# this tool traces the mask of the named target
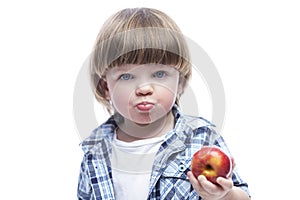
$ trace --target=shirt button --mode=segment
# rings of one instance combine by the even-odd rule
[[[184,172],[185,170],[185,165],[181,163],[179,166],[179,170],[180,172]]]

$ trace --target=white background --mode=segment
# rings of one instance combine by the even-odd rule
[[[72,112],[74,86],[79,70],[90,52],[99,29],[106,18],[122,8],[142,6],[154,7],[167,13],[178,23],[184,34],[198,43],[207,53],[213,61],[222,79],[226,96],[226,119],[222,133],[235,157],[240,173],[249,184],[253,199],[298,199],[299,161],[299,145],[296,137],[299,132],[299,72],[300,32],[299,28],[300,8],[296,0],[269,1],[265,0],[243,1],[238,0],[220,1],[194,1],[155,1],[30,1],[9,1],[0,3],[0,90],[1,94],[0,115],[1,123],[0,127],[1,139],[0,149],[1,157],[0,171],[1,189],[1,199],[76,199],[77,181],[82,154],[79,137],[76,130]]]

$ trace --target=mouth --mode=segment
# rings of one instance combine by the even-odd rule
[[[136,108],[140,111],[144,112],[148,112],[154,108],[154,104],[150,102],[140,102],[142,103],[138,103],[136,106]]]

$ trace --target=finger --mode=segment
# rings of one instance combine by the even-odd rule
[[[201,188],[198,181],[191,171],[190,170],[187,174],[189,180],[195,190],[199,192],[201,189]]]
[[[231,157],[232,168],[230,174],[228,175],[229,176],[227,177],[231,179],[233,174],[233,171],[235,167],[236,166],[235,161],[233,157]]]
[[[232,167],[232,169],[234,169],[236,164],[234,159],[235,158],[231,157]]]
[[[215,184],[211,183],[213,182],[208,181],[206,177],[204,175],[200,175],[199,177],[198,175],[198,180],[202,186],[206,188],[210,188],[215,186]]]
[[[203,175],[199,175],[197,179],[198,179],[199,183],[201,183],[201,185],[204,184],[206,184],[207,180],[207,178]]]
[[[198,180],[202,189],[203,190],[208,193],[210,194],[214,194],[215,193],[221,189],[220,186],[218,186],[215,184],[209,181],[208,181],[206,177],[202,175],[201,174],[198,178]]]
[[[188,171],[187,173],[188,179],[191,181],[189,182],[193,182],[197,181],[197,180],[191,171]]]
[[[233,185],[233,181],[231,179],[227,179],[220,177],[218,177],[216,181],[217,181],[217,182],[224,190],[228,190],[232,189]]]

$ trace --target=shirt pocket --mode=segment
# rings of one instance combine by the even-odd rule
[[[192,186],[187,177],[187,172],[190,171],[190,166],[185,164],[183,162],[177,161],[179,162],[173,162],[169,163],[163,172],[160,181],[160,190],[162,199],[171,200],[169,199],[176,200],[198,200],[199,198],[198,194],[195,192]]]

